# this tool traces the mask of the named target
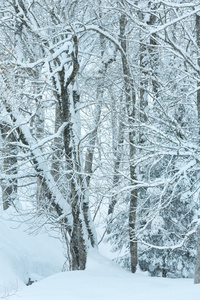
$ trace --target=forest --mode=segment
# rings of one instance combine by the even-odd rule
[[[47,225],[60,231],[66,252],[66,270],[85,270],[89,251],[102,243],[110,243],[113,252],[121,253],[114,259],[119,265],[133,273],[139,268],[152,276],[175,278],[194,278],[194,283],[200,283],[200,111],[200,2],[183,0],[86,0],[0,0],[0,190],[1,211],[13,210],[20,216],[24,216],[31,230],[36,232]]]

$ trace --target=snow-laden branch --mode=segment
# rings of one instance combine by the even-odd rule
[[[174,8],[192,8],[200,5],[198,4],[200,3],[191,3],[193,2],[187,3],[180,3],[182,4],[172,2],[160,1],[160,3],[166,6]]]
[[[178,243],[174,245],[164,246],[159,246],[149,243],[148,243],[142,239],[141,238],[137,241],[139,242],[146,246],[156,249],[163,250],[173,250],[183,247],[186,242],[188,241],[189,237],[195,234],[196,234],[198,224],[196,224],[193,229],[186,233],[183,239]]]
[[[150,28],[149,35],[150,36],[159,32],[163,30],[164,30],[170,26],[175,24],[179,22],[195,15],[200,12],[200,6],[198,3],[198,7],[193,10],[189,13],[184,14],[181,16],[176,18],[171,21],[168,22],[162,25],[158,26],[155,27],[157,28],[151,29]],[[149,30],[149,25],[148,28]]]
[[[48,197],[52,204],[55,208],[60,218],[62,215],[64,220],[69,231],[71,230],[72,221],[71,212],[71,207],[58,188],[56,183],[54,179],[49,170],[47,163],[44,159],[43,153],[40,148],[44,143],[52,139],[44,139],[41,143],[35,144],[35,140],[32,135],[29,128],[25,123],[26,123],[22,115],[17,111],[12,110],[11,108],[7,108],[13,122],[17,124],[17,130],[21,140],[23,144],[28,145],[30,150],[32,163],[37,175],[41,180],[45,186],[45,188],[47,191]],[[63,124],[56,134],[55,133],[54,138],[59,136],[64,129],[67,124]]]
[[[65,128],[68,124],[68,122],[64,122],[60,127],[57,132],[44,138],[37,143],[36,143],[29,149],[32,151],[43,146],[47,143],[50,142],[56,138],[59,138],[60,136],[63,132]]]

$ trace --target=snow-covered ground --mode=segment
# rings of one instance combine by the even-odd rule
[[[62,272],[62,267],[65,260],[64,256],[64,252],[61,241],[55,238],[56,233],[44,232],[40,232],[37,236],[29,235],[25,224],[19,227],[17,222],[10,221],[6,220],[7,217],[5,213],[0,220],[0,297],[12,300],[91,300],[166,300],[200,300],[200,285],[194,285],[192,279],[177,279],[155,278],[150,277],[146,274],[139,272],[133,275],[123,270],[109,259],[103,256],[97,250],[92,250],[89,254],[87,269],[84,271]],[[27,285],[29,278],[39,280],[28,287]]]
[[[192,280],[152,278],[141,274],[133,275],[123,270],[122,270],[107,259],[96,253],[92,253],[89,257],[88,268],[86,271],[79,271],[58,273],[21,290],[17,291],[15,295],[8,298],[11,300],[51,300],[55,299],[64,300],[141,300],[157,300],[200,300],[200,286],[194,285]]]

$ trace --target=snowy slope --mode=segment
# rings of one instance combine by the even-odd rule
[[[38,235],[32,235],[28,234],[28,226],[24,223],[20,225],[18,218],[13,216],[11,210],[7,213],[5,212],[1,213],[0,222],[0,297],[5,294],[5,289],[8,293],[11,290],[20,289],[28,284],[29,278],[38,280],[51,275],[62,270],[62,268],[65,258],[62,244],[60,240],[49,236],[49,232],[45,231],[45,230]],[[57,233],[51,232],[55,236]]]
[[[187,279],[175,279],[153,278],[139,272],[134,275],[123,270],[109,259],[99,254],[98,250],[94,250],[89,253],[87,267],[86,271],[61,272],[64,261],[63,247],[60,241],[50,236],[48,232],[41,232],[36,236],[28,235],[26,225],[19,226],[18,222],[6,220],[8,216],[5,213],[1,216],[0,223],[0,298],[5,297],[10,300],[96,300],[180,300],[200,300],[200,285],[194,285],[193,280]],[[28,287],[24,284],[28,282],[29,278],[40,280]]]
[[[194,285],[192,280],[184,279],[170,279],[154,278],[139,274],[133,275],[121,269],[115,265],[109,260],[96,253],[91,253],[89,257],[88,268],[86,271],[79,271],[59,273],[25,288],[8,299],[11,300],[65,300],[148,300],[200,300],[200,286]]]

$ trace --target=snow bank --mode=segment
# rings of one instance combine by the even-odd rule
[[[73,300],[147,300],[145,299],[154,300],[200,300],[200,286],[193,284],[193,280],[183,279],[173,279],[153,278],[140,273],[135,275],[129,273],[121,269],[109,260],[99,254],[98,252],[92,251],[89,255],[87,270],[83,271],[78,271],[58,273],[19,291],[8,299],[11,300]]]
[[[38,235],[29,235],[28,226],[24,223],[20,225],[19,221],[17,221],[17,217],[13,216],[11,211],[7,212],[2,212],[0,220],[0,292],[0,296],[23,287],[29,282],[29,279],[34,280],[38,280],[51,275],[62,270],[62,267],[64,263],[63,247],[60,240],[49,236],[49,232],[45,230]],[[10,219],[12,214],[12,220]],[[56,233],[51,233],[52,235]]]
[[[62,244],[59,240],[49,236],[48,231],[41,232],[36,236],[28,235],[27,230],[27,225],[23,224],[19,227],[18,221],[10,221],[10,211],[8,216],[5,212],[1,217],[0,226],[0,298],[6,296],[8,300],[147,300],[200,300],[200,285],[194,285],[193,280],[187,279],[152,278],[141,272],[134,275],[122,269],[110,260],[101,255],[97,250],[90,251],[87,264],[87,269],[84,271],[60,272],[62,268],[64,261],[63,249]],[[28,282],[29,278],[40,280],[29,286],[25,286]]]

